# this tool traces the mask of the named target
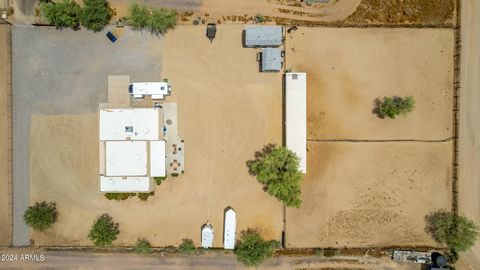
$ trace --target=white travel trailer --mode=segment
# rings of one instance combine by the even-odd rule
[[[145,96],[151,96],[153,100],[154,99],[163,99],[165,95],[169,95],[171,91],[171,86],[166,82],[141,82],[137,83],[133,83],[129,85],[129,93],[135,97],[138,98],[142,98]]]
[[[203,249],[204,248],[210,248],[213,246],[214,236],[214,231],[213,226],[209,223],[208,222],[202,226],[201,234],[202,240],[201,240]]]

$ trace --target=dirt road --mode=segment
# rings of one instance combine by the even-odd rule
[[[5,267],[12,270],[21,269],[94,269],[98,270],[107,269],[138,269],[187,270],[192,269],[201,270],[205,269],[212,270],[219,270],[230,269],[234,270],[253,269],[244,267],[236,261],[235,257],[231,255],[212,254],[201,256],[188,256],[164,257],[158,254],[152,255],[122,254],[100,254],[65,252],[47,252],[36,251],[32,252],[23,252],[23,254],[33,254],[39,256],[44,255],[44,261],[38,262],[0,262],[0,267]],[[378,270],[382,269],[411,270],[415,270],[420,269],[419,265],[410,264],[406,265],[399,265],[386,258],[352,257],[342,257],[341,259],[327,260],[323,257],[277,257],[269,260],[265,263],[254,269],[261,270],[267,270],[274,269],[278,270],[297,269],[363,269]],[[4,254],[9,252],[2,251]]]
[[[464,0],[462,3],[462,24],[461,79],[460,110],[460,151],[459,162],[460,166],[459,175],[459,212],[474,220],[477,224],[480,223],[480,213],[478,210],[480,206],[480,165],[480,123],[480,107],[478,106],[480,98],[480,2],[476,0]],[[480,240],[466,255],[464,259],[471,265],[476,266],[480,265]]]

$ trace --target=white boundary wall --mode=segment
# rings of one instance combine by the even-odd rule
[[[165,164],[166,160],[165,151],[165,141],[150,141],[150,176],[153,177],[165,177],[166,175],[166,171]]]
[[[286,143],[286,147],[297,154],[300,159],[300,171],[305,174],[307,169],[306,136],[306,91],[307,73],[286,73],[285,78],[286,89],[285,90],[286,104],[285,112],[286,120],[285,125]]]
[[[125,180],[121,177],[110,177],[100,176],[100,191],[103,192],[149,192],[153,190],[153,185],[149,177],[127,177]]]

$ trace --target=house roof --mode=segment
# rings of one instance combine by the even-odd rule
[[[262,61],[261,63],[262,67],[262,71],[280,71],[282,66],[281,50],[278,48],[263,48],[262,51]]]
[[[282,26],[245,26],[245,46],[250,47],[257,47],[280,46],[283,42],[283,33]]]

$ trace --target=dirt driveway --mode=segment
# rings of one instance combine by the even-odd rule
[[[200,226],[208,221],[215,227],[215,246],[222,246],[223,212],[228,205],[237,211],[238,231],[250,226],[262,226],[265,237],[280,240],[282,227],[282,208],[280,203],[263,191],[261,185],[248,174],[245,162],[253,157],[254,152],[267,143],[281,143],[282,129],[282,85],[281,74],[271,74],[259,73],[255,49],[243,49],[241,40],[243,26],[219,26],[216,39],[213,44],[206,39],[203,27],[180,26],[168,33],[161,48],[163,72],[153,79],[168,78],[173,87],[173,96],[167,99],[178,102],[179,135],[185,139],[186,173],[180,177],[168,179],[156,189],[156,195],[145,203],[136,199],[120,202],[106,200],[98,191],[98,126],[96,114],[58,115],[34,115],[32,119],[30,149],[30,201],[51,200],[57,202],[60,214],[58,223],[45,234],[31,233],[36,245],[90,245],[87,235],[92,222],[97,214],[108,212],[120,223],[121,233],[116,245],[133,245],[138,237],[145,237],[155,246],[178,245],[182,238],[192,238],[200,246]]]

